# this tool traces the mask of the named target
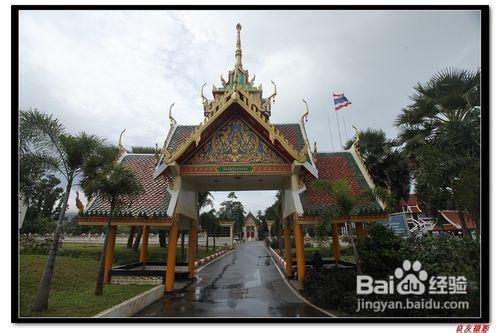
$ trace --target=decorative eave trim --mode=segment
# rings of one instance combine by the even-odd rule
[[[162,153],[158,162],[157,168],[160,164],[161,164],[163,160],[169,153],[167,149],[170,143],[175,132],[178,127],[179,126],[177,122],[172,122],[170,126],[169,131],[167,135],[167,137],[165,141],[162,149]]]
[[[160,217],[156,218],[148,217],[113,217],[111,224],[112,225],[149,226],[170,226],[172,222],[172,218],[168,217]],[[106,225],[110,217],[104,216],[80,216],[78,222],[79,225]]]
[[[314,165],[307,161],[303,163],[304,168],[314,177],[317,179],[319,178],[319,173],[317,169]]]
[[[201,136],[208,126],[210,126],[228,107],[234,103],[238,103],[249,115],[268,131],[271,144],[273,144],[276,139],[292,158],[302,163],[306,161],[305,152],[300,152],[295,149],[278,129],[268,122],[262,111],[258,109],[252,110],[252,106],[256,107],[252,100],[254,98],[243,90],[238,89],[232,93],[228,92],[219,98],[214,104],[215,111],[201,123],[195,129],[191,134],[180,146],[174,153],[165,160],[165,155],[160,159],[160,163],[170,163],[177,160],[189,147],[193,142],[197,147],[201,140]],[[220,103],[222,101],[225,103]]]
[[[309,159],[309,161],[306,160],[303,164],[304,168],[312,175],[313,175],[317,180],[319,176],[317,168],[314,162],[314,159],[311,150],[310,145],[307,134],[304,121],[305,117],[303,115],[300,120],[299,125],[303,137],[305,142],[305,146],[307,147],[307,151]]]
[[[372,178],[369,173],[368,170],[365,165],[357,147],[358,142],[358,138],[351,146],[349,150],[348,151],[353,157],[360,170],[368,185],[372,191],[375,187],[375,185]],[[382,209],[385,210],[386,208],[384,203],[378,198],[376,200]]]

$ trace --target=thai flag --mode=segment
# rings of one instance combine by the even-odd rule
[[[335,111],[337,111],[344,107],[346,107],[352,103],[345,97],[343,93],[338,94],[334,93],[333,93],[335,109]]]

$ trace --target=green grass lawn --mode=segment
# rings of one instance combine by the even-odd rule
[[[94,292],[100,255],[102,248],[102,244],[89,244],[65,243],[58,252],[55,264],[54,274],[52,279],[48,310],[46,313],[30,313],[30,307],[35,297],[46,260],[46,255],[36,254],[21,254],[20,259],[20,316],[76,317],[86,317],[94,315],[153,287],[149,285],[104,285],[104,295],[95,297]],[[138,261],[139,253],[131,249],[127,249],[124,244],[117,244],[115,249],[114,266]],[[148,246],[148,261],[165,261],[167,249],[155,244]],[[206,252],[204,246],[199,246],[198,257],[202,258],[214,252],[211,247]],[[179,246],[177,252],[179,261],[181,251]]]
[[[20,316],[76,317],[86,317],[94,315],[151,288],[149,285],[104,285],[104,295],[95,297],[94,293],[99,261],[91,258],[58,257],[56,261],[49,299],[48,311],[44,313],[30,313],[30,307],[35,297],[46,260],[46,255],[20,255]]]

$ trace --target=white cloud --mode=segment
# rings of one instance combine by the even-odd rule
[[[340,113],[341,130],[344,141],[344,118],[348,134],[352,134],[351,126],[381,128],[392,137],[398,133],[392,122],[401,109],[409,103],[408,96],[416,82],[426,80],[441,68],[453,66],[475,69],[480,67],[480,37],[479,12],[465,11],[286,11],[211,11],[22,11],[20,18],[20,109],[34,107],[54,114],[72,132],[86,131],[116,142],[121,129],[128,128],[124,139],[126,146],[162,144],[168,130],[168,107],[175,101],[174,116],[181,124],[197,124],[204,118],[199,94],[202,83],[207,83],[206,96],[213,84],[220,85],[219,74],[225,75],[234,65],[235,24],[242,23],[243,65],[257,77],[256,84],[262,83],[267,95],[272,91],[271,80],[277,82],[278,94],[271,118],[275,122],[296,122],[304,110],[302,98],[308,99],[311,111],[307,126],[310,140],[317,141],[319,150],[331,150],[328,120],[330,116],[333,129],[337,128],[332,110],[332,90],[344,92],[353,103],[350,108]],[[252,212],[272,203],[272,194],[268,203],[247,200]],[[335,147],[339,146],[338,132],[334,132]]]

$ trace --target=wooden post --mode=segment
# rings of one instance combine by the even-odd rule
[[[298,286],[299,290],[303,290],[303,281],[305,274],[305,257],[304,250],[303,231],[302,226],[295,221],[294,229],[295,235],[296,257],[297,262]]]
[[[339,236],[338,225],[334,223],[332,223],[332,239],[333,249],[336,265],[338,266],[340,259],[340,251]]]
[[[110,283],[111,281],[111,272],[113,260],[115,244],[116,240],[117,226],[113,225],[110,227],[108,245],[106,250],[104,278],[104,283]]]
[[[189,270],[188,278],[192,279],[193,278],[194,278],[195,269],[196,249],[196,235],[197,223],[195,220],[191,220],[189,232],[188,245],[189,246],[188,253],[188,272]]]
[[[147,254],[149,237],[150,227],[148,226],[143,226],[142,238],[141,242],[140,261],[144,266],[147,260]]]
[[[165,292],[170,292],[174,291],[175,273],[176,260],[176,256],[178,236],[178,220],[179,219],[175,218],[172,223],[169,233],[169,239],[167,257],[167,265],[165,283]]]
[[[359,223],[355,223],[356,236],[359,238],[361,238],[365,236],[365,232],[363,227],[363,223],[361,222],[357,222]]]
[[[285,220],[284,223],[284,235],[285,251],[286,273],[288,277],[289,278],[293,278],[292,263],[291,243],[290,234],[290,229],[289,220]]]

